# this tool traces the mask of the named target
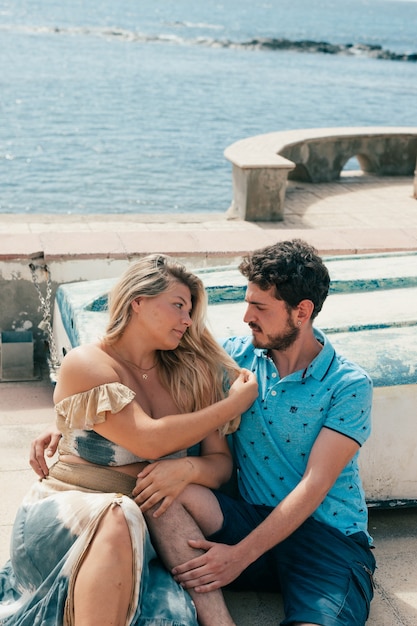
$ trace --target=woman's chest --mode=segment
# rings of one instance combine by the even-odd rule
[[[177,406],[168,390],[164,388],[158,378],[149,378],[144,380],[134,381],[130,384],[130,388],[134,391],[136,395],[135,399],[144,411],[154,419],[158,419],[166,415],[177,414],[179,411]]]

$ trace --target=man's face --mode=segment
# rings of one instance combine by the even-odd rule
[[[276,299],[273,287],[266,291],[261,290],[258,286],[253,283],[249,282],[247,288],[245,300],[247,303],[247,309],[243,319],[248,324],[252,331],[253,341],[254,347],[275,350],[284,351],[290,347],[298,337],[300,330],[296,323],[297,309],[292,310],[288,308],[285,302]]]

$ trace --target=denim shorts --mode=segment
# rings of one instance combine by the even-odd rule
[[[359,532],[346,536],[338,530],[310,517],[290,536],[251,564],[229,587],[229,589],[278,592],[282,594],[285,618],[280,625],[289,625],[295,622],[308,622],[325,626],[362,626],[367,620],[373,593],[373,573],[375,569],[375,561],[365,533]],[[218,491],[214,491],[224,516],[223,527],[207,539],[231,545],[238,543],[263,521],[274,508],[249,504],[242,500],[236,500]]]

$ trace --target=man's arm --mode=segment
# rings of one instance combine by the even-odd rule
[[[262,523],[245,538],[235,546],[229,546],[206,541],[190,541],[190,546],[206,550],[203,555],[174,568],[173,573],[177,581],[187,588],[193,588],[199,592],[211,591],[228,584],[261,555],[282,541],[292,533],[314,512],[324,499],[343,469],[359,449],[359,444],[352,439],[327,428],[322,428],[311,451],[305,473],[297,486],[271,513]]]
[[[50,473],[45,459],[45,455],[49,458],[53,457],[57,449],[61,437],[61,433],[57,428],[55,424],[53,424],[31,442],[30,455],[30,464],[32,468],[41,479],[45,477]]]

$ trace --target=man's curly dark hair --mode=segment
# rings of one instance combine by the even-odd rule
[[[283,301],[290,307],[295,308],[303,299],[311,300],[315,306],[311,318],[315,318],[320,311],[328,294],[330,282],[329,273],[316,249],[301,239],[294,239],[287,241],[282,241],[258,250],[244,257],[239,266],[240,272],[251,282],[257,285],[260,289],[265,291],[274,286],[276,298]]]

